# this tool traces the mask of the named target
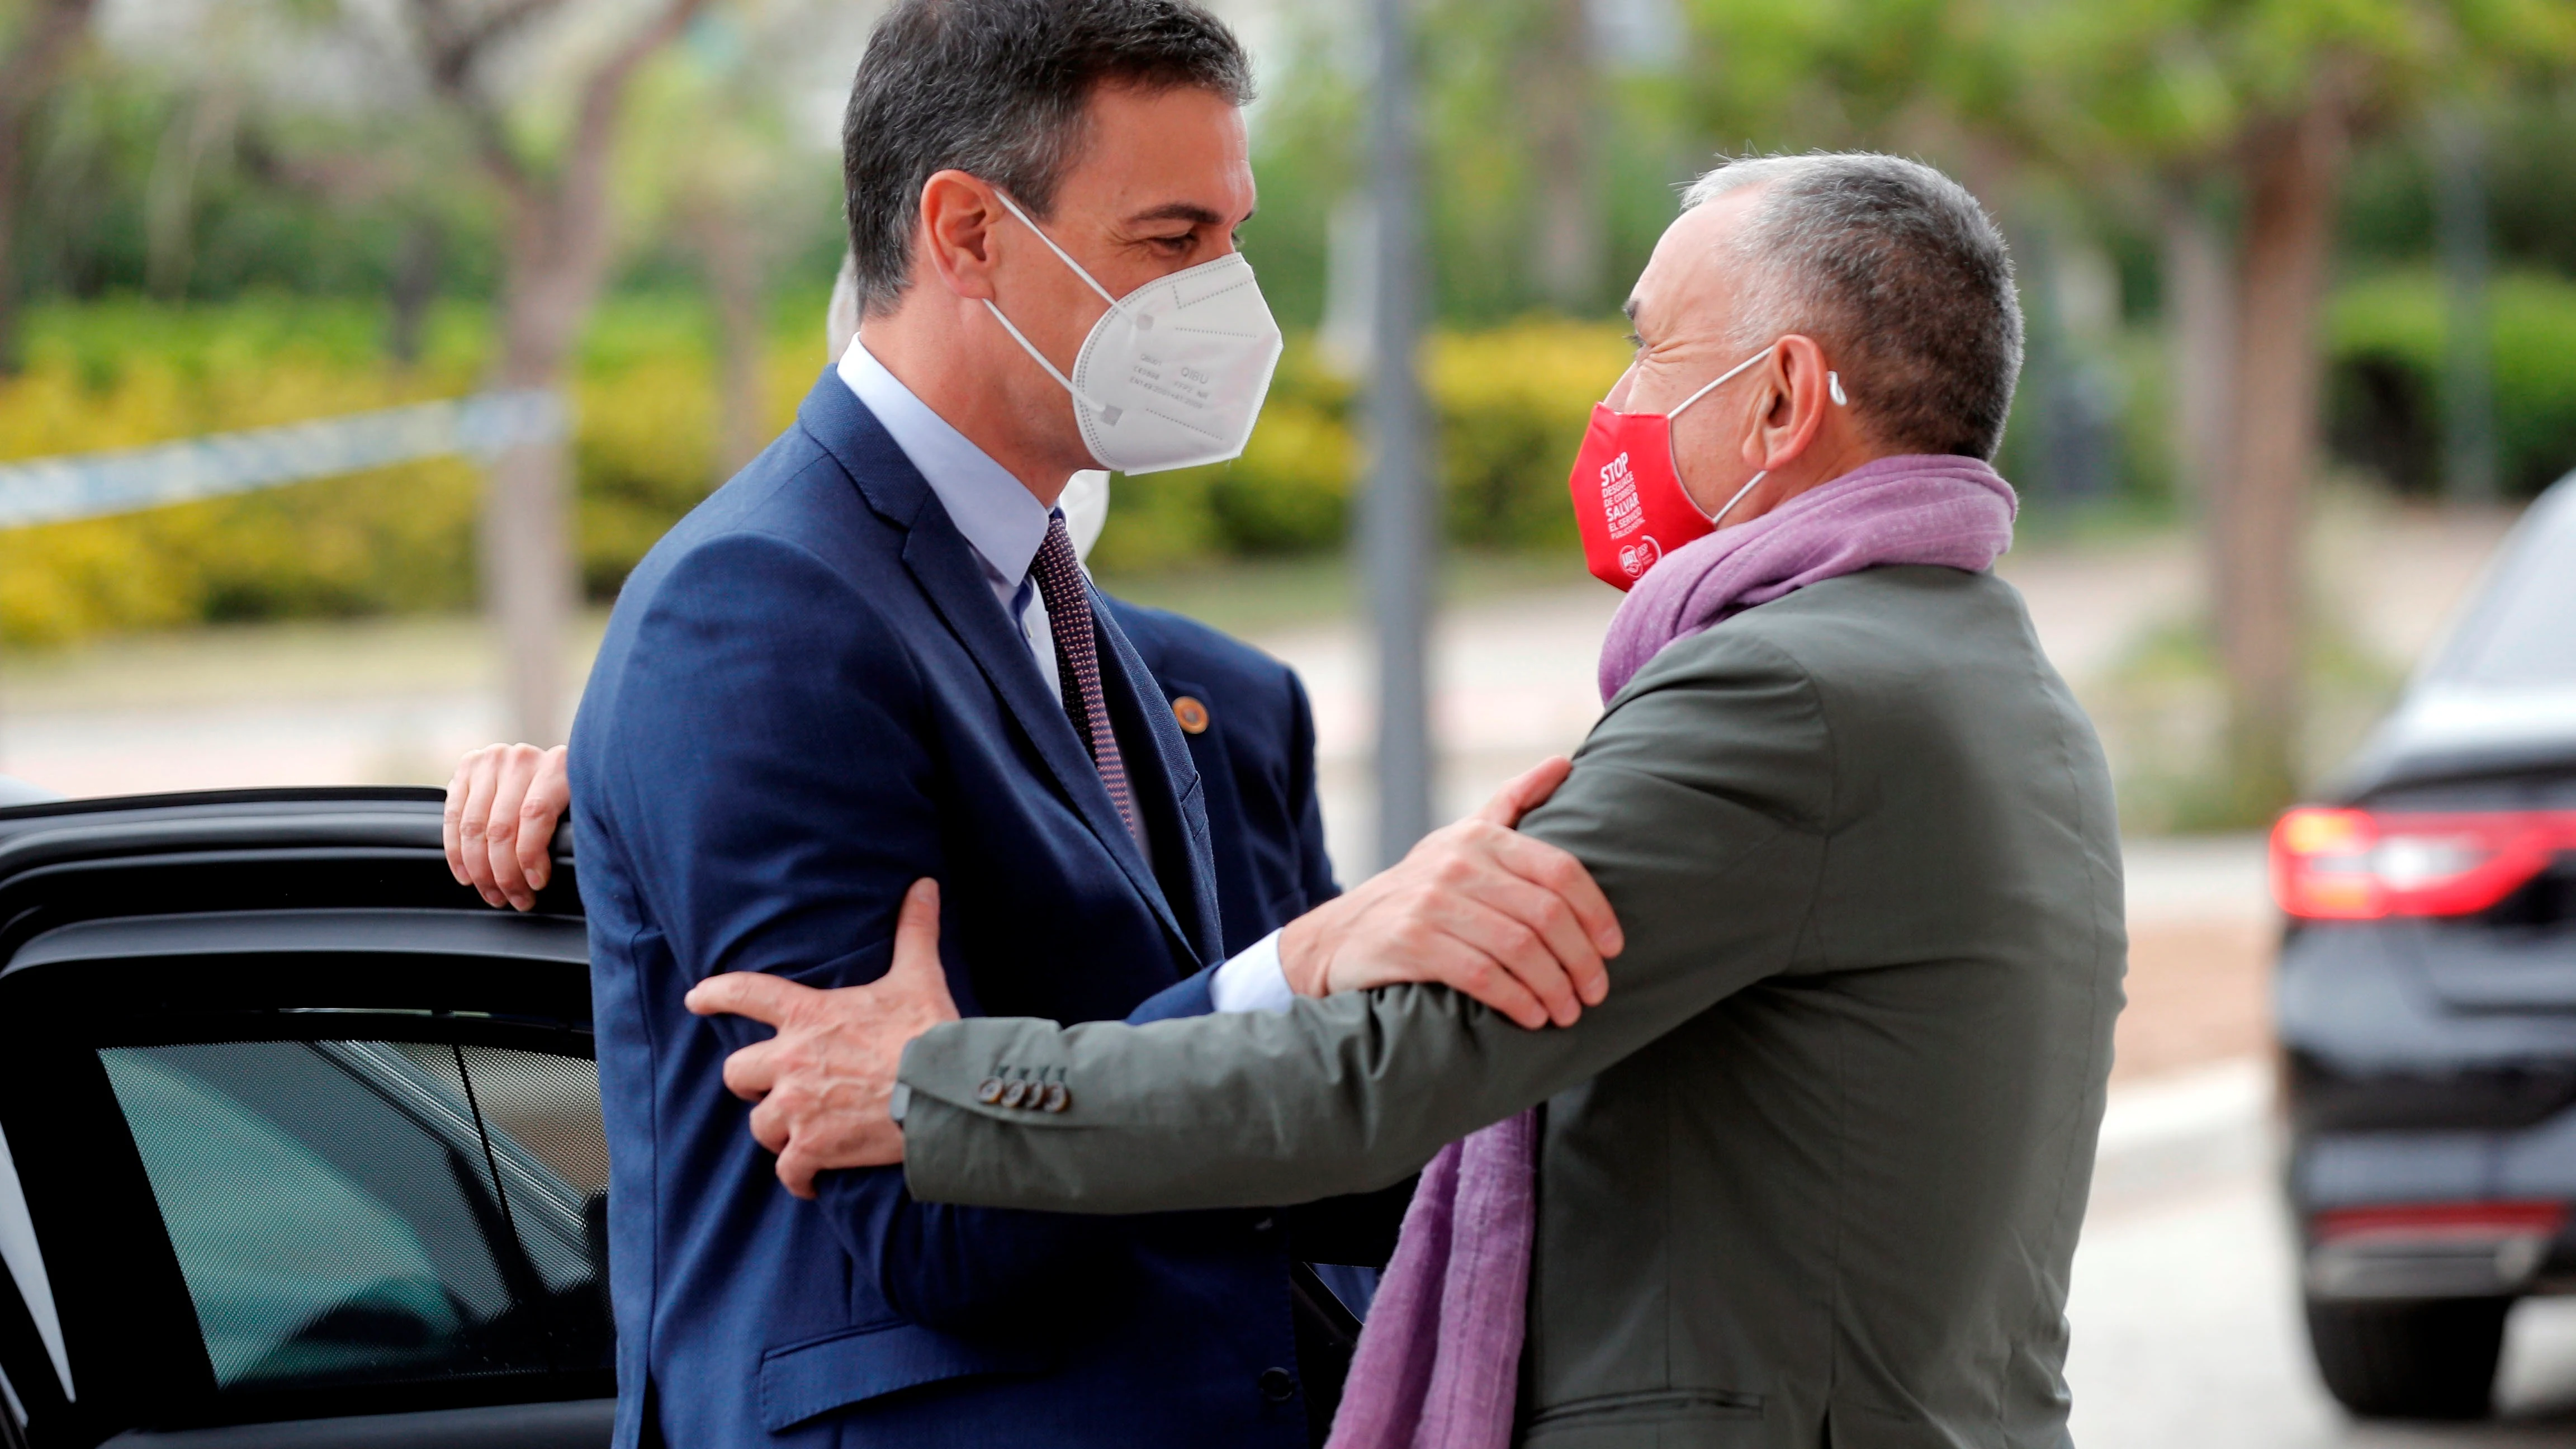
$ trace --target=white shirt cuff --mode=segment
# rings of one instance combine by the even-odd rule
[[[1218,967],[1209,986],[1214,1010],[1221,1013],[1261,1011],[1280,1014],[1289,1010],[1296,996],[1287,982],[1279,953],[1279,932],[1274,931]]]

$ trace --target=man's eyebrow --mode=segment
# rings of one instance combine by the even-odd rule
[[[1185,221],[1194,226],[1212,226],[1222,224],[1225,219],[1221,214],[1207,207],[1187,202],[1171,202],[1132,214],[1126,219],[1130,225],[1145,225],[1166,221]]]
[[[1621,310],[1624,316],[1629,320],[1632,325],[1637,322],[1640,308],[1640,301],[1632,295],[1623,302]]]

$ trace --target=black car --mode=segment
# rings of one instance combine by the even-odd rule
[[[2288,920],[2278,968],[2277,1003],[2291,1141],[2287,1192],[2297,1220],[2310,1341],[2325,1384],[2361,1415],[2461,1418],[2487,1413],[2508,1310],[2518,1297],[2576,1290],[2576,1283],[2576,806],[2576,476],[2553,487],[2525,515],[2459,620],[2326,803],[2287,812],[2272,833],[2273,891]]]
[[[585,936],[568,855],[532,915],[492,911],[447,873],[436,791],[346,789],[54,803],[0,810],[0,1442],[10,1449],[86,1449],[90,1446],[603,1446],[610,1437],[613,1392],[603,1250],[606,1157],[590,1028]]]

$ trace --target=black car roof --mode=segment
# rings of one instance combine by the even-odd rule
[[[477,895],[449,875],[442,839],[443,791],[415,787],[338,787],[201,792],[56,801],[0,809],[0,960],[36,933],[75,921],[114,916],[216,911],[389,909],[489,911]],[[555,838],[556,871],[537,904],[540,915],[577,918],[581,914],[567,830]]]
[[[2333,795],[2349,802],[2400,787],[2576,770],[2576,680],[2499,684],[2477,680],[2468,666],[2488,630],[2517,605],[2528,606],[2527,589],[2563,588],[2563,577],[2576,569],[2576,474],[2546,489],[2517,524],[2444,638],[2419,669],[2399,703],[2341,775]]]

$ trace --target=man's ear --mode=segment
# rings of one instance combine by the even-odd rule
[[[1764,373],[1771,386],[1761,423],[1747,439],[1747,462],[1774,472],[1789,467],[1808,450],[1821,430],[1829,400],[1828,372],[1822,348],[1810,337],[1791,333],[1775,344],[1771,365]]]
[[[952,169],[934,173],[924,184],[920,202],[920,225],[916,237],[918,253],[942,286],[961,299],[990,299],[997,295],[992,280],[994,231],[1002,208],[991,186],[967,173]]]

